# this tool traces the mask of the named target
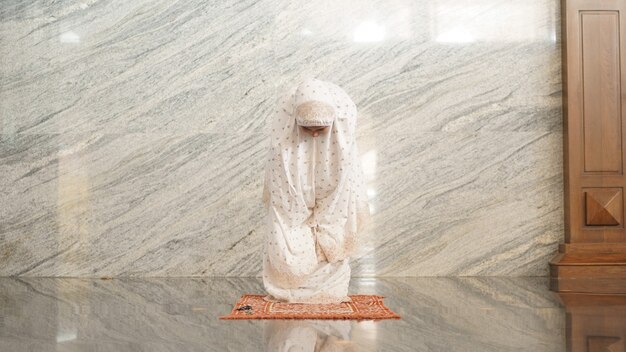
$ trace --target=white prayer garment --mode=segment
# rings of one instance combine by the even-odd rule
[[[271,141],[265,172],[263,199],[267,212],[267,219],[263,251],[263,281],[267,294],[265,300],[296,303],[336,303],[349,301],[348,288],[351,271],[349,264],[350,257],[357,252],[360,240],[359,235],[370,214],[356,139],[356,105],[342,88],[330,82],[310,78],[304,80],[281,97],[270,132]],[[315,137],[303,126],[328,126],[327,130]]]

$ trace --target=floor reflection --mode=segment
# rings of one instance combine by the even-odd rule
[[[263,322],[265,351],[287,352],[290,351],[316,352],[343,351],[358,351],[357,347],[350,338],[351,322],[338,320],[331,321],[321,320],[266,320]]]
[[[589,294],[561,293],[559,295],[566,309],[567,351],[578,352],[626,352],[626,295],[610,294]]]
[[[386,305],[403,317],[399,320],[365,321],[319,320],[220,320],[219,316],[228,313],[242,293],[263,293],[261,278],[158,278],[105,280],[65,278],[0,278],[0,351],[297,351],[566,351],[566,340],[572,349],[579,341],[568,336],[577,333],[576,324],[566,324],[566,308],[558,294],[549,291],[548,278],[486,278],[353,278],[349,293],[382,294]],[[624,311],[621,305],[622,318],[596,318],[616,331],[593,330],[594,336],[624,339]],[[605,307],[567,308],[567,316],[573,323],[579,314],[617,312]],[[619,351],[615,340],[595,338],[587,345],[599,351],[606,345],[609,351]],[[581,315],[581,322],[590,319]]]

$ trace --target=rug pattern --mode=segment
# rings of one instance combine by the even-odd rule
[[[263,299],[264,294],[244,294],[236,303],[230,314],[218,317],[221,319],[341,319],[364,320],[400,319],[400,315],[392,311],[384,305],[383,300],[384,296],[376,295],[347,295],[352,298],[352,302],[346,302],[331,304],[315,304],[272,302],[267,301]]]

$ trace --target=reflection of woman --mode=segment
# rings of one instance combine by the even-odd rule
[[[354,342],[350,340],[351,326],[351,322],[347,320],[301,320],[279,319],[264,320],[264,331],[265,351],[278,352],[286,351],[337,352],[341,351],[346,352],[353,351],[357,351],[357,346]]]
[[[350,256],[354,254],[357,248],[358,235],[369,212],[356,141],[356,106],[343,89],[332,83],[312,78],[305,80],[291,90],[280,100],[271,129],[271,140],[266,169],[263,201],[268,210],[267,217],[268,230],[264,241],[263,280],[267,293],[266,300],[299,303],[336,303],[349,301],[348,288],[351,270],[349,264]]]

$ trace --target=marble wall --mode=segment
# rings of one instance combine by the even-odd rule
[[[278,96],[307,74],[337,83],[349,93],[359,109],[359,144],[374,218],[363,235],[363,250],[352,261],[352,276],[519,276],[548,274],[548,262],[562,236],[562,135],[559,9],[558,0],[470,0],[302,1],[298,0],[190,1],[138,0],[30,1],[3,1],[0,21],[0,276],[260,276],[263,222],[261,195],[269,123]]]

